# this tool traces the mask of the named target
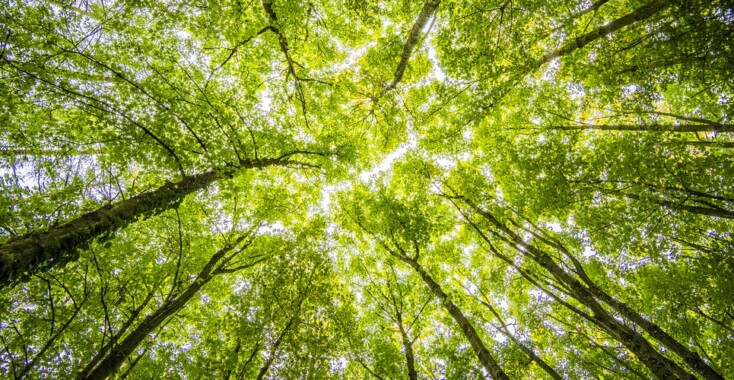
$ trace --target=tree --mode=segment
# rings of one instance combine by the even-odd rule
[[[31,2],[9,1],[0,8],[0,306],[0,378],[341,378],[412,379],[553,378],[718,379],[734,377],[734,224],[732,111],[734,64],[734,8],[730,1],[676,0],[521,1],[512,0],[392,2],[368,1],[74,1],[47,0]]]

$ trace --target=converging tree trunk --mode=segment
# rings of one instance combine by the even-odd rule
[[[534,67],[539,67],[553,59],[561,57],[581,48],[607,35],[634,23],[642,21],[649,18],[665,8],[673,4],[672,0],[655,0],[650,3],[637,9],[626,15],[596,29],[573,39],[560,48],[547,54],[536,61]]]
[[[459,196],[473,211],[480,215],[498,230],[491,233],[497,237],[514,247],[520,253],[537,263],[546,270],[561,284],[570,291],[572,296],[582,304],[591,310],[594,323],[605,330],[639,358],[657,377],[667,379],[695,379],[695,377],[677,364],[656,350],[654,346],[636,331],[613,316],[605,309],[597,298],[597,294],[565,270],[555,261],[551,255],[533,245],[527,244],[521,236],[509,229],[506,225],[465,197]]]
[[[96,379],[103,380],[115,373],[130,354],[152,333],[166,320],[182,309],[201,289],[205,285],[219,274],[227,272],[226,265],[237,255],[248,247],[252,240],[244,241],[251,235],[243,234],[234,241],[215,253],[191,283],[178,294],[167,298],[157,310],[145,317],[143,321],[123,339],[109,350],[105,357],[95,366],[87,366],[92,368],[86,368],[78,375],[78,379]],[[258,261],[249,265],[237,268],[238,270],[257,264]]]
[[[528,357],[540,367],[552,378],[558,380],[563,380],[562,376],[529,347],[521,342],[516,336],[511,333],[504,320],[491,304],[484,300],[479,299],[478,301],[487,308],[497,320],[499,324],[499,331],[518,346]]]
[[[502,369],[486,347],[473,326],[456,304],[451,301],[446,293],[442,290],[440,286],[422,267],[416,260],[407,256],[396,256],[410,266],[420,275],[424,282],[445,308],[460,327],[462,332],[469,342],[480,362],[493,379],[504,380],[509,380],[509,378]]]
[[[504,380],[508,380],[509,378],[492,355],[485,345],[474,327],[458,306],[449,299],[448,295],[444,292],[440,286],[423,268],[418,262],[417,257],[410,257],[404,251],[398,252],[388,247],[384,242],[380,241],[380,244],[393,256],[404,262],[414,269],[420,276],[426,285],[441,303],[454,320],[459,326],[463,334],[467,339],[481,364],[493,379]]]
[[[605,125],[582,124],[578,125],[555,125],[550,127],[551,129],[564,130],[592,130],[615,131],[655,131],[688,132],[692,133],[701,132],[708,132],[712,133],[725,132],[734,132],[734,126],[727,124],[686,124],[688,125],[660,124],[641,125],[633,124],[615,124]]]
[[[58,226],[52,227],[45,231],[36,231],[13,238],[0,246],[0,287],[27,279],[33,273],[47,270],[74,260],[76,251],[83,248],[96,238],[113,232],[124,226],[141,218],[156,215],[179,204],[187,195],[205,188],[219,179],[228,175],[217,169],[187,177],[176,183],[169,182],[156,189],[113,204],[103,206]],[[286,158],[290,155],[285,155],[278,158],[244,160],[230,169],[235,170],[293,165],[299,163]]]
[[[476,330],[457,305],[453,303],[437,282],[423,268],[418,262],[418,247],[413,247],[417,250],[414,257],[409,256],[406,252],[399,244],[395,242],[395,250],[386,244],[381,238],[369,230],[360,222],[351,215],[347,213],[360,228],[369,234],[392,256],[408,265],[418,273],[431,292],[441,303],[461,329],[462,333],[468,340],[480,363],[493,379],[504,380],[509,380],[509,378],[484,344]]]
[[[409,33],[408,38],[403,47],[399,63],[395,72],[393,80],[382,89],[382,95],[394,89],[403,77],[409,60],[420,39],[422,32],[429,20],[436,10],[441,0],[426,0],[424,3],[422,8]]]
[[[398,320],[399,330],[404,351],[404,355],[406,360],[407,372],[409,380],[418,380],[418,375],[417,371],[415,367],[415,357],[412,343],[405,328],[403,324],[402,317],[399,313],[397,316]]]
[[[649,198],[630,193],[624,193],[623,196],[630,199],[639,200],[643,201],[647,200],[658,205],[671,210],[682,210],[694,214],[716,217],[726,219],[734,219],[734,212],[720,207],[706,207],[687,205],[682,202],[674,202]]]

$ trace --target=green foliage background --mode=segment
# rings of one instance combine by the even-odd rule
[[[172,192],[151,210],[118,221],[80,246],[38,265],[17,268],[0,293],[0,375],[4,378],[85,378],[135,333],[144,338],[105,375],[111,378],[351,378],[465,379],[491,376],[449,306],[457,307],[508,378],[661,378],[639,353],[592,319],[603,314],[632,331],[691,378],[734,378],[734,140],[731,120],[734,70],[734,4],[727,0],[467,1],[147,1],[4,0],[0,5],[0,240],[2,244],[59,227],[95,210],[125,202],[201,173],[213,172],[213,181],[181,197]],[[704,374],[610,301],[620,301],[694,354],[719,377]],[[578,289],[532,255],[536,246],[584,288],[592,289],[601,309],[595,310]],[[170,305],[196,287],[194,294],[175,309]],[[147,320],[164,311],[166,316],[149,327]],[[446,298],[438,297],[425,275],[440,288]]]

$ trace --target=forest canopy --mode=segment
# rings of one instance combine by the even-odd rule
[[[731,0],[434,0],[416,1],[156,0],[3,0],[0,15],[0,377],[11,379],[58,378],[389,379],[734,379],[734,126],[730,119],[734,98],[734,5]]]

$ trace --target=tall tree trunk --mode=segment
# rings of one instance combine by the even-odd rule
[[[565,247],[561,247],[565,255],[571,259],[576,272],[592,293],[599,299],[611,307],[621,315],[639,326],[652,337],[683,359],[688,365],[705,379],[710,380],[724,380],[724,378],[708,365],[703,360],[698,354],[686,347],[671,336],[656,324],[648,320],[625,303],[616,299],[601,289],[586,273],[581,264]]]
[[[566,55],[587,45],[607,35],[634,23],[647,19],[654,15],[661,10],[671,5],[674,2],[670,0],[655,0],[650,3],[637,9],[630,13],[590,32],[575,38],[567,43],[562,47],[554,51],[547,54],[536,61],[535,67],[538,67],[556,58]]]
[[[382,91],[381,95],[393,90],[402,79],[408,63],[413,51],[418,43],[422,32],[427,24],[430,17],[436,10],[441,0],[426,0],[419,14],[412,27],[407,40],[403,47],[399,64],[398,65],[393,79]]]
[[[653,374],[662,379],[695,379],[695,377],[677,364],[657,351],[648,340],[628,326],[616,319],[602,306],[591,291],[572,275],[565,270],[546,252],[532,245],[527,244],[524,239],[497,219],[490,213],[482,209],[466,197],[460,197],[468,206],[507,236],[495,235],[509,243],[522,254],[537,263],[568,289],[576,300],[587,307],[593,312],[592,317],[597,325],[603,328],[639,358],[642,363],[650,369]]]
[[[402,315],[398,313],[397,316],[398,325],[404,351],[404,352],[408,374],[408,378],[411,380],[418,380],[418,374],[415,368],[415,357],[414,352],[411,341],[406,330],[403,325]]]
[[[659,131],[684,132],[734,132],[734,125],[724,124],[689,124],[685,125],[665,124],[652,124],[648,125],[640,124],[614,124],[608,125],[583,124],[579,125],[554,125],[550,127],[551,129],[564,130],[592,130],[615,131]]]
[[[32,273],[48,270],[76,259],[76,250],[84,248],[97,237],[111,233],[141,217],[147,217],[158,214],[177,205],[187,195],[204,188],[221,178],[228,176],[217,169],[186,177],[177,183],[168,182],[156,189],[113,204],[103,206],[58,226],[52,227],[45,231],[36,231],[13,238],[0,246],[0,287],[27,279]],[[286,155],[278,158],[243,160],[231,169],[236,170],[293,164]]]
[[[484,344],[478,334],[476,330],[460,309],[449,298],[447,294],[443,291],[438,283],[426,272],[418,262],[418,249],[416,245],[416,253],[415,257],[410,257],[400,245],[395,244],[397,251],[389,246],[378,236],[369,230],[357,219],[347,212],[347,214],[360,228],[371,235],[390,255],[407,264],[415,270],[421,277],[430,290],[452,317],[459,326],[462,332],[469,342],[480,363],[490,375],[494,379],[505,380],[509,380],[509,378],[496,361]]]
[[[276,357],[276,353],[285,337],[293,326],[297,319],[300,314],[300,309],[302,304],[305,298],[301,297],[296,307],[294,314],[290,317],[288,321],[284,327],[281,331],[276,340],[271,346],[270,351],[268,357],[263,365],[260,370],[256,378],[258,380],[262,380],[266,374]]]
[[[682,203],[652,199],[645,197],[640,197],[639,195],[628,193],[624,193],[623,196],[630,199],[640,200],[643,201],[648,200],[651,202],[672,210],[682,210],[694,214],[710,216],[727,219],[734,219],[734,211],[729,210],[717,207],[718,208],[696,206],[686,205]]]
[[[498,321],[501,327],[498,330],[504,335],[511,340],[534,362],[540,367],[552,378],[557,380],[561,380],[564,378],[529,347],[524,344],[510,332],[505,322],[491,304],[483,300],[479,299],[479,302],[490,310],[493,315]]]
[[[131,312],[130,315],[115,334],[111,336],[108,342],[100,347],[97,353],[87,364],[84,369],[81,370],[77,377],[80,378],[84,378],[106,357],[108,352],[114,348],[116,344],[125,333],[134,323],[137,319],[139,315],[153,298],[154,297],[157,286],[154,286],[140,305]]]
[[[451,301],[446,293],[441,288],[439,284],[428,274],[416,260],[406,256],[398,254],[398,257],[413,268],[421,277],[431,291],[441,302],[441,303],[460,327],[462,332],[469,342],[480,362],[493,379],[504,380],[509,380],[509,378],[502,369],[486,347],[473,326],[456,304]]]
[[[93,379],[104,380],[116,372],[128,356],[159,326],[167,319],[182,309],[200,290],[206,284],[217,275],[226,263],[237,254],[246,248],[250,244],[246,243],[241,247],[237,248],[249,235],[244,233],[234,242],[217,251],[211,258],[190,285],[177,296],[168,298],[156,311],[149,315],[117,345],[110,349],[105,358],[101,360],[97,366],[87,374],[83,372],[79,374],[79,379]],[[229,253],[236,249],[234,253]]]

